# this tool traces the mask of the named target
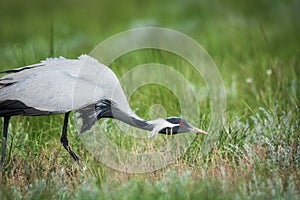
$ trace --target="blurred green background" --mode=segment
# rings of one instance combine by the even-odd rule
[[[30,199],[38,198],[43,199],[53,198],[69,199],[85,197],[91,199],[138,199],[142,198],[155,199],[196,199],[200,196],[207,199],[246,199],[299,199],[300,184],[299,180],[300,156],[300,68],[299,64],[300,52],[300,0],[256,0],[248,1],[230,0],[226,1],[166,0],[143,1],[139,0],[115,1],[108,0],[96,1],[63,0],[59,1],[41,0],[0,0],[0,70],[8,69],[36,63],[48,57],[63,56],[67,58],[76,58],[82,54],[87,54],[99,43],[114,34],[133,28],[151,26],[169,28],[183,33],[193,38],[206,49],[220,70],[226,90],[227,108],[224,118],[224,127],[214,149],[205,158],[197,156],[203,142],[203,137],[197,137],[183,157],[179,158],[175,164],[159,171],[146,174],[133,175],[114,171],[98,162],[85,150],[76,134],[76,128],[70,124],[70,140],[73,148],[89,168],[85,173],[73,167],[71,159],[58,142],[63,116],[40,117],[36,118],[14,117],[11,121],[7,163],[3,186],[0,191],[1,199],[21,198]],[[119,76],[133,66],[147,62],[157,62],[173,66],[189,78],[196,88],[203,86],[188,68],[180,68],[182,63],[179,59],[162,52],[140,51],[124,56],[110,66],[114,71]],[[151,85],[135,92],[130,103],[140,116],[148,118],[148,107],[158,102],[174,115],[179,113],[177,102],[165,88]],[[112,128],[110,139],[120,146],[130,150],[137,142],[131,138],[123,137]],[[203,100],[199,105],[202,114],[200,127],[207,128],[210,116],[210,106],[208,100]]]
[[[234,57],[238,64],[245,61],[240,54],[248,54],[253,58],[261,53],[257,50],[268,54],[284,55],[288,56],[299,55],[299,49],[295,43],[299,43],[299,2],[295,0],[282,1],[278,0],[255,0],[250,2],[233,0],[223,1],[197,1],[193,0],[175,1],[149,1],[129,0],[125,2],[105,0],[100,1],[94,0],[83,1],[73,0],[52,1],[48,0],[34,0],[26,1],[18,0],[6,1],[2,0],[0,4],[1,29],[0,34],[1,55],[0,60],[2,67],[22,64],[15,61],[11,56],[18,53],[25,54],[29,63],[33,60],[29,58],[35,55],[35,60],[51,56],[60,56],[73,57],[83,53],[87,53],[101,41],[112,35],[131,28],[147,26],[156,26],[170,28],[184,33],[192,37],[205,47],[221,67],[225,56]]]
[[[174,1],[147,1],[129,0],[125,2],[104,0],[103,1],[89,0],[84,2],[77,0],[47,1],[32,0],[28,2],[19,0],[7,1],[2,0],[0,6],[1,23],[0,38],[0,69],[7,69],[32,64],[49,57],[63,56],[69,58],[75,58],[82,54],[87,54],[99,43],[112,35],[132,28],[148,26],[155,26],[173,29],[188,35],[197,41],[206,49],[218,67],[220,71],[227,89],[228,98],[238,94],[233,91],[246,89],[243,99],[247,101],[248,97],[246,93],[257,92],[257,87],[263,87],[261,80],[265,79],[266,71],[272,69],[278,81],[284,75],[292,76],[299,73],[298,61],[300,37],[299,12],[300,8],[299,1],[293,0],[282,1],[256,0],[248,2],[234,0],[222,1],[198,1],[194,0]],[[119,68],[125,68],[131,64],[126,59],[126,63],[119,63],[113,70],[120,76]],[[243,85],[247,80],[255,82],[250,92],[247,84],[245,89]],[[280,83],[268,85],[274,88],[281,87]],[[249,100],[248,104],[260,105]],[[131,57],[131,62],[134,62],[135,57]],[[283,92],[281,96],[287,96]]]

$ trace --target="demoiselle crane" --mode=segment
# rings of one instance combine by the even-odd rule
[[[0,78],[0,117],[4,117],[3,129],[1,165],[3,169],[6,149],[6,145],[9,121],[12,116],[36,116],[56,114],[65,114],[60,142],[69,153],[75,161],[79,162],[78,156],[72,151],[67,138],[67,128],[69,115],[71,111],[78,111],[82,120],[82,126],[80,132],[82,133],[91,128],[98,119],[105,118],[114,118],[135,127],[150,131],[150,136],[158,133],[165,134],[173,134],[189,132],[194,132],[206,134],[206,132],[192,126],[185,120],[179,117],[160,118],[155,120],[148,121],[140,118],[132,111],[129,105],[118,79],[112,70],[100,63],[95,59],[87,55],[81,55],[78,59],[54,58],[47,59],[37,64],[0,72],[1,73],[10,73]]]

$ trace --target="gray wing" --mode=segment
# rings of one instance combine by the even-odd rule
[[[13,73],[5,76],[0,79],[0,109],[2,109],[4,102],[13,101],[20,102],[26,106],[47,113],[64,113],[73,110],[78,110],[94,103],[101,99],[107,98],[110,99],[115,98],[115,102],[119,105],[121,109],[130,110],[126,97],[115,74],[107,67],[89,56],[83,55],[77,60],[72,60],[63,58],[47,59],[39,64],[28,66],[23,68],[15,69],[15,71],[8,71]]]

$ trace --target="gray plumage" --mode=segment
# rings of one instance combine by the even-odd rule
[[[39,64],[28,66],[24,68],[20,68],[18,72],[10,74],[0,79],[0,102],[7,100],[18,100],[30,107],[43,111],[54,113],[65,113],[72,110],[77,110],[93,103],[98,99],[113,98],[116,104],[123,110],[129,110],[129,106],[116,76],[110,69],[96,60],[86,55],[83,55],[77,60],[66,59],[62,57],[44,60]],[[112,96],[112,90],[114,90],[114,96]],[[26,110],[24,115],[27,115]]]
[[[206,134],[206,132],[189,125],[185,120],[178,117],[172,117],[164,119],[160,118],[155,120],[149,121],[139,118],[131,109],[117,77],[112,70],[97,61],[97,60],[86,55],[82,55],[77,59],[53,58],[47,59],[38,64],[31,65],[26,67],[0,72],[9,74],[0,78],[0,117],[4,117],[4,127],[2,145],[2,156],[1,165],[4,161],[7,132],[7,128],[10,117],[15,115],[34,116],[56,114],[65,114],[65,119],[61,141],[64,146],[76,161],[80,161],[75,153],[71,150],[66,137],[68,116],[71,111],[78,111],[83,121],[81,133],[91,128],[96,121],[101,118],[115,118],[133,126],[150,131],[151,136],[158,133],[166,134],[171,133],[196,132]]]

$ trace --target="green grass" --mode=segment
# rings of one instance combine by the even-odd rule
[[[249,3],[232,0],[224,2],[210,1],[159,1],[143,2],[132,0],[121,3],[91,0],[84,3],[80,1],[63,1],[57,2],[32,0],[32,3],[14,0],[0,2],[1,29],[0,34],[0,70],[8,69],[38,62],[48,57],[59,56],[74,58],[83,53],[89,53],[99,42],[116,33],[138,26],[160,26],[174,29],[183,32],[198,41],[208,52],[220,70],[225,85],[227,106],[219,139],[208,155],[200,156],[205,136],[197,136],[183,155],[172,164],[157,171],[140,174],[132,174],[116,171],[97,161],[85,148],[77,133],[74,123],[69,124],[69,140],[73,149],[80,157],[86,166],[86,170],[80,169],[60,144],[60,135],[63,119],[63,115],[40,117],[13,117],[10,122],[5,172],[1,179],[0,199],[152,199],[300,199],[300,111],[299,107],[300,93],[300,69],[299,62],[300,52],[299,1],[280,1],[256,0]],[[189,63],[170,53],[154,50],[144,50],[123,55],[110,66],[119,77],[137,65],[150,62],[156,62],[171,66],[189,79],[197,92],[206,85],[204,81],[196,75]],[[149,110],[153,104],[159,104],[164,107],[168,116],[180,115],[180,105],[175,95],[167,88],[154,84],[141,87],[130,98],[130,104],[139,116],[150,120]],[[105,134],[113,142],[121,148],[137,152],[150,150],[146,141],[123,135],[117,131],[113,120],[106,120],[107,128]],[[195,124],[204,129],[208,128],[211,115],[209,93],[207,91],[198,106],[201,112],[199,124]],[[160,135],[154,150],[173,140],[172,138]],[[147,134],[138,130],[132,129],[137,134]],[[0,120],[0,130],[4,122]]]

